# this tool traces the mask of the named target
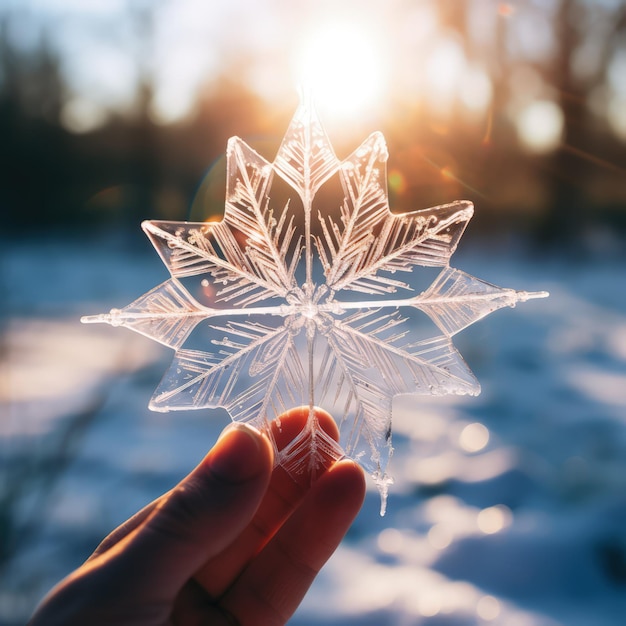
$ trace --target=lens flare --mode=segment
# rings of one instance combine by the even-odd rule
[[[389,171],[388,178],[388,185],[391,192],[400,195],[404,193],[407,189],[407,182],[405,177],[403,173],[397,169],[393,169]]]

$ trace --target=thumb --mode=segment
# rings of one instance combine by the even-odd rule
[[[226,428],[217,443],[196,469],[168,494],[142,524],[101,557],[110,582],[116,581],[138,600],[138,594],[142,600],[174,598],[180,589],[206,561],[220,552],[234,540],[250,522],[268,487],[273,465],[273,454],[270,442],[251,426],[235,423]],[[100,569],[97,558],[92,561],[94,568]]]

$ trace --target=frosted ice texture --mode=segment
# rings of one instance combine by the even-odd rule
[[[381,515],[385,510],[389,478],[385,469],[392,452],[391,433],[392,398],[400,394],[479,394],[479,384],[451,342],[452,335],[499,308],[546,295],[499,288],[451,267],[448,263],[474,210],[471,202],[461,201],[399,215],[390,213],[386,187],[387,148],[382,134],[375,132],[343,162],[337,158],[312,106],[301,102],[272,164],[237,137],[229,139],[227,151],[227,186],[224,218],[219,222],[198,223],[147,221],[142,225],[172,277],[126,307],[102,315],[83,317],[82,322],[104,322],[129,328],[176,350],[174,360],[151,399],[150,408],[159,411],[224,407],[233,420],[247,422],[271,434],[268,424],[288,408],[309,405],[309,423],[288,448],[276,452],[277,462],[293,475],[315,470],[327,460],[350,456],[371,473],[381,492]],[[339,422],[341,440],[337,443],[320,428],[312,407],[323,407]],[[331,178],[342,192],[335,203],[318,202],[318,193]],[[435,269],[431,285],[419,290],[419,270]],[[420,311],[427,330],[418,337]],[[273,200],[273,190],[287,200]]]

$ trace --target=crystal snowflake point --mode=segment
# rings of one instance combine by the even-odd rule
[[[392,481],[385,470],[392,452],[391,406],[395,395],[479,394],[481,387],[450,340],[455,334],[499,308],[548,294],[503,289],[450,267],[450,260],[474,211],[472,203],[464,200],[398,215],[390,211],[387,193],[387,147],[382,133],[374,132],[349,156],[340,162],[308,98],[303,99],[271,164],[236,136],[228,141],[225,211],[221,221],[200,223],[148,221],[141,224],[172,277],[122,309],[80,320],[125,326],[175,350],[174,360],[152,397],[150,408],[157,411],[224,407],[233,420],[249,423],[272,436],[271,422],[293,406],[309,406],[309,416],[303,431],[276,455],[277,462],[295,477],[312,473],[345,455],[354,459],[372,474],[381,492],[381,511],[384,515],[388,488]],[[340,434],[338,443],[320,428],[313,409],[317,405],[335,417]],[[318,192],[331,178],[337,180],[344,194],[333,203],[318,204]],[[277,203],[272,196],[277,176],[294,196]],[[437,274],[428,286],[420,287],[420,270]]]

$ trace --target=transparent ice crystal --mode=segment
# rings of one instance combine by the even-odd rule
[[[291,407],[309,406],[308,424],[286,449],[276,450],[277,462],[293,475],[314,471],[326,462],[346,456],[356,459],[374,477],[381,494],[381,515],[385,510],[389,478],[385,469],[392,452],[391,433],[392,399],[399,394],[479,394],[479,384],[452,343],[451,336],[499,308],[546,295],[496,287],[448,265],[474,209],[470,201],[461,201],[403,214],[390,213],[386,185],[387,148],[382,134],[375,132],[345,160],[338,160],[310,102],[302,101],[271,164],[236,136],[229,140],[227,151],[227,185],[224,218],[218,222],[145,221],[142,225],[172,277],[122,309],[82,318],[82,322],[104,322],[136,331],[175,350],[174,360],[151,399],[150,409],[161,411],[223,407],[235,421],[247,422],[271,434],[269,423]],[[320,427],[314,409],[317,405],[327,411],[339,422],[339,444]]]

